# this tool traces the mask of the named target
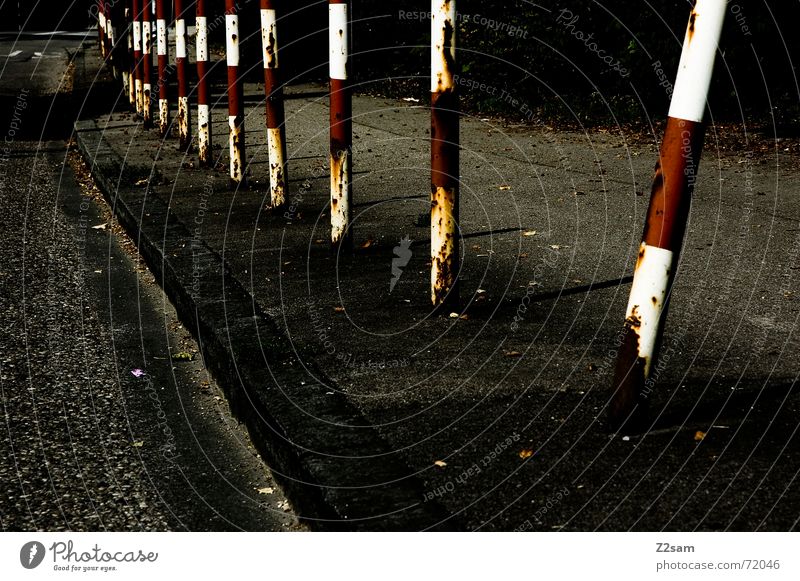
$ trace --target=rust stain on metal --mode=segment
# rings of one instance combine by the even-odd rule
[[[453,76],[455,71],[456,64],[453,55],[453,51],[455,36],[455,30],[453,24],[449,18],[443,24],[441,42],[435,45],[437,55],[441,61],[436,81],[437,92],[454,91],[455,85]],[[444,4],[449,5],[449,1]]]
[[[614,379],[615,392],[609,405],[608,416],[609,427],[613,429],[628,429],[635,430],[639,428],[645,416],[644,410],[646,401],[642,396],[646,378],[645,371],[647,364],[647,360],[639,355],[640,338],[637,331],[638,325],[633,326],[633,321],[626,320],[624,331],[624,337],[616,363]]]
[[[267,64],[268,68],[276,68],[276,39],[274,34],[271,31],[268,36],[268,41],[266,49],[267,57]]]
[[[695,25],[698,14],[694,7],[690,15],[688,28],[687,35],[688,42],[692,41],[695,31]]]
[[[349,245],[352,241],[349,229],[350,212],[352,191],[352,161],[351,157],[352,141],[352,104],[350,88],[347,80],[337,79],[330,79],[330,150],[331,228],[332,232],[331,240],[334,245],[341,244]]]
[[[349,203],[349,178],[348,174],[350,170],[349,153],[346,149],[336,152],[331,152],[330,159],[331,177],[331,242],[334,246],[349,242],[348,221]]]
[[[432,186],[431,211],[432,234],[431,241],[432,291],[431,298],[434,304],[441,304],[453,289],[456,283],[456,279],[458,260],[458,242],[456,233],[457,190],[453,187]]]
[[[433,31],[432,68],[433,81],[431,103],[431,300],[435,306],[445,303],[456,303],[458,299],[457,276],[459,265],[458,209],[459,201],[459,104],[454,79],[457,69],[454,52],[456,39],[452,0],[444,0],[435,7],[437,21],[442,27]]]
[[[639,305],[634,305],[631,311],[631,316],[627,317],[625,323],[627,327],[634,329],[639,329],[641,326],[641,319],[638,313]]]
[[[643,242],[640,246],[640,250],[639,251],[635,268],[635,271],[638,271],[643,260],[646,252],[646,246]]]
[[[180,97],[178,100],[178,109],[177,116],[179,140],[179,147],[182,149],[186,149],[189,147],[191,139],[191,133],[189,127],[189,118],[188,103],[186,97]]]
[[[648,245],[673,250],[680,249],[684,234],[693,189],[703,141],[703,126],[699,123],[669,117],[661,147],[659,161],[656,165],[648,214],[644,231],[643,242]]]
[[[199,159],[201,166],[206,167],[210,162],[210,153],[208,149],[207,145],[205,141],[200,143],[198,151]]]

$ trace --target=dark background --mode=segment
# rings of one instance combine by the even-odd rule
[[[557,3],[539,2],[546,10],[527,0],[458,0],[459,13],[472,17],[479,15],[522,28],[525,36],[514,36],[471,21],[459,21],[459,58],[464,77],[495,86],[526,102],[540,119],[587,124],[646,121],[649,116],[662,119],[668,109],[668,97],[652,65],[659,60],[669,80],[673,82],[691,3],[687,0],[567,0]],[[776,127],[779,133],[800,133],[800,114],[797,63],[800,59],[800,43],[796,29],[800,19],[800,0],[731,0],[710,98],[712,116],[718,121],[759,123]],[[353,74],[362,91],[428,100],[429,24],[426,20],[401,19],[398,12],[429,11],[429,0],[353,0]],[[282,65],[290,81],[323,80],[327,77],[327,1],[283,1],[280,38],[283,49]],[[0,0],[0,22],[6,31],[21,26],[16,12],[33,11],[25,30],[77,29],[89,25],[91,1],[61,2],[50,0],[18,3]],[[258,1],[240,0],[244,59],[254,80],[261,76]],[[614,72],[556,19],[562,8],[579,17],[574,29],[593,34],[598,46],[632,72],[626,79]],[[463,90],[464,107],[473,112],[524,118],[519,109],[484,91]],[[222,12],[224,1],[210,0],[208,8]],[[213,40],[222,45],[223,27],[219,27]],[[742,26],[746,25],[751,35],[745,35]]]

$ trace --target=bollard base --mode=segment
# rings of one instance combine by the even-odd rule
[[[639,356],[639,337],[637,333],[626,325],[625,336],[615,370],[611,400],[609,404],[606,421],[606,429],[611,432],[630,433],[640,433],[647,429],[648,409],[648,400],[644,395],[646,364],[646,359]]]

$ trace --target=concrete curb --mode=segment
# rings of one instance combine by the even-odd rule
[[[148,188],[134,188],[135,181],[151,177],[151,168],[130,166],[111,148],[94,119],[75,123],[76,142],[96,181],[121,224],[137,244],[139,251],[175,306],[181,320],[195,335],[208,368],[213,372],[226,393],[233,412],[247,427],[253,440],[304,521],[315,530],[442,530],[459,529],[453,518],[435,501],[423,502],[424,487],[365,418],[339,391],[331,395],[328,387],[313,383],[295,354],[287,338],[244,287],[232,275],[225,261],[177,219],[163,200]],[[316,377],[323,377],[318,369],[312,369]]]

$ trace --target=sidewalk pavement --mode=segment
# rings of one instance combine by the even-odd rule
[[[648,434],[623,438],[604,431],[602,422],[657,150],[657,138],[621,130],[562,132],[551,127],[464,116],[461,126],[461,306],[453,312],[432,312],[429,301],[429,112],[425,104],[363,96],[354,97],[354,253],[334,253],[329,248],[327,88],[318,84],[289,87],[286,102],[291,206],[278,214],[265,210],[269,192],[262,86],[245,85],[249,190],[229,191],[227,173],[227,110],[223,86],[214,87],[213,137],[219,161],[216,170],[199,169],[196,154],[179,152],[174,136],[163,140],[134,119],[121,92],[113,114],[92,116],[76,125],[78,143],[103,191],[201,346],[205,357],[298,511],[311,528],[373,530],[740,530],[797,528],[800,499],[800,398],[797,381],[800,247],[800,176],[797,143],[770,143],[751,135],[734,151],[710,129],[650,404],[653,424]],[[392,286],[392,264],[405,237],[412,254]]]

